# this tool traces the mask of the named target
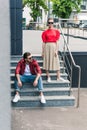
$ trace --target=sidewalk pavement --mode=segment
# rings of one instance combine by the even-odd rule
[[[42,50],[42,41],[41,37],[42,31],[38,31],[34,30],[35,31],[27,30],[23,30],[23,53],[27,51],[29,51],[33,54],[40,54],[41,56]],[[71,52],[87,52],[87,39],[80,38],[78,37],[74,37],[75,35],[73,34],[72,36],[68,37],[69,39],[68,38],[69,44],[68,43],[69,47],[69,48]],[[63,48],[64,44],[64,40],[62,36],[62,34],[58,42],[59,44],[59,51],[62,51],[64,47]],[[80,36],[82,34],[83,37],[83,34],[84,33],[80,32]],[[67,36],[65,36],[66,42],[67,40]],[[79,37],[79,34],[78,35]]]
[[[12,116],[11,123],[12,127],[11,130],[84,130],[82,129],[87,130],[87,88],[81,88],[80,93],[80,106],[79,108],[71,107],[59,107],[51,108],[53,107],[45,108],[28,108],[26,109],[22,108],[18,109],[13,108],[12,111]],[[77,91],[76,89],[72,89],[74,90],[73,92],[76,98]]]

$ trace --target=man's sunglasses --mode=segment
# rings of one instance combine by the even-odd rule
[[[27,58],[27,59],[31,60],[33,58],[31,57]]]
[[[53,24],[53,22],[48,22],[48,24]]]

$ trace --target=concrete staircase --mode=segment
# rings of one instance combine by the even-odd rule
[[[40,106],[48,107],[52,107],[69,106],[74,106],[75,104],[75,98],[72,94],[72,92],[70,92],[70,83],[68,79],[67,78],[68,75],[67,74],[63,65],[63,60],[62,62],[61,57],[60,57],[61,73],[61,77],[62,77],[66,80],[64,81],[57,81],[56,78],[56,72],[54,71],[55,72],[50,71],[50,73],[52,81],[53,82],[49,83],[46,80],[46,76],[45,72],[42,68],[43,61],[41,56],[33,56],[38,62],[41,67],[42,71],[42,76],[44,89],[44,93],[46,100],[46,104],[44,105],[40,103],[39,94],[37,90],[37,88],[35,88],[29,83],[24,84],[23,89],[21,89],[21,94],[20,92],[21,97],[20,101],[17,103],[13,103],[12,101],[12,107],[42,107]],[[11,96],[12,100],[15,93],[14,92],[14,86],[13,88],[14,82],[14,74],[15,68],[17,64],[17,63],[21,58],[21,56],[11,56]]]

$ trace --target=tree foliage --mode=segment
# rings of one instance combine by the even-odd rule
[[[80,12],[80,5],[82,0],[51,0],[53,3],[53,14],[55,14],[55,16],[62,18],[69,18],[69,17],[71,13],[74,9],[78,12]]]
[[[45,0],[23,0],[23,8],[27,5],[31,10],[30,14],[34,21],[38,20],[37,19],[37,17],[41,17],[41,11],[40,7],[41,7],[45,10],[48,10],[47,6],[45,2],[47,1]]]

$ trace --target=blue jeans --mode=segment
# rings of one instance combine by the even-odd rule
[[[36,75],[30,75],[28,76],[24,75],[20,75],[20,79],[22,83],[33,83],[36,77]],[[43,78],[39,77],[37,86],[39,91],[41,92],[43,90],[43,86],[42,79]],[[18,86],[18,82],[19,81],[15,80],[15,85],[14,83],[15,87],[15,90],[19,92],[20,92],[20,87]]]

